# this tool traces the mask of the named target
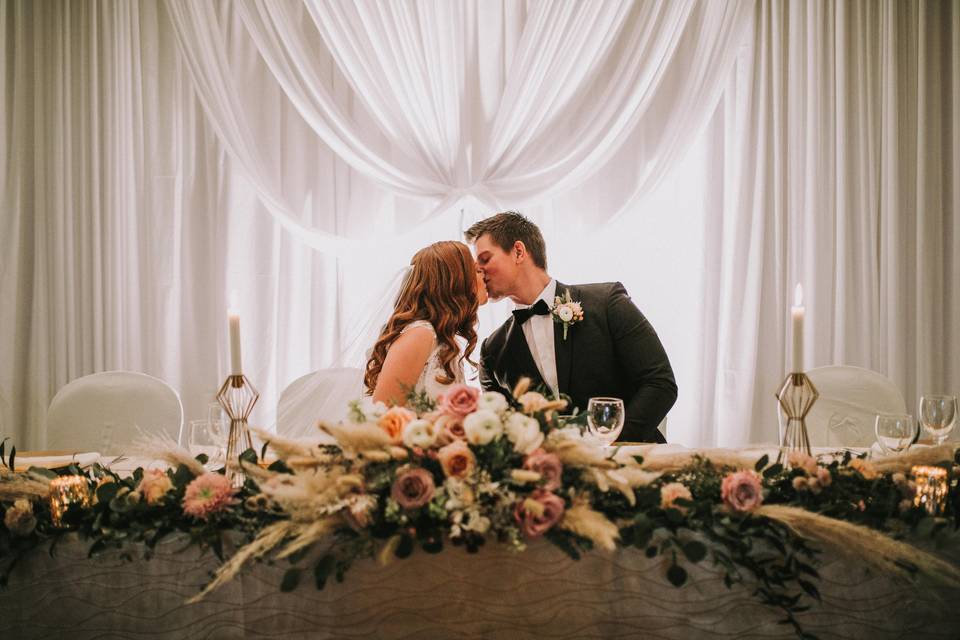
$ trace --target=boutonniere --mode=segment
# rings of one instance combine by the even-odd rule
[[[567,339],[569,326],[583,320],[584,316],[580,301],[572,301],[569,289],[566,289],[563,297],[556,295],[551,312],[554,322],[563,325],[563,341]]]

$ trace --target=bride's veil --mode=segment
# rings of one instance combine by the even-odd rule
[[[277,433],[283,437],[321,439],[322,434],[316,428],[317,421],[336,422],[346,417],[350,401],[359,399],[364,395],[363,378],[364,369],[372,348],[393,311],[397,299],[404,288],[412,271],[412,267],[408,265],[400,269],[374,299],[379,301],[373,310],[365,312],[362,317],[354,318],[347,324],[348,332],[339,355],[334,359],[330,368],[308,374],[292,382],[280,395],[277,412]]]

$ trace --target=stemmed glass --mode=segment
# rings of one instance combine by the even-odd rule
[[[920,420],[924,427],[936,440],[936,444],[941,444],[947,437],[953,428],[955,423],[957,411],[957,401],[955,396],[926,394],[921,397],[919,410]]]
[[[587,409],[587,419],[588,431],[605,445],[609,446],[617,439],[623,429],[625,418],[624,402],[619,398],[605,397],[589,398]]]
[[[900,453],[908,449],[913,442],[918,432],[917,424],[912,415],[877,415],[875,423],[876,438],[882,450],[886,453]]]

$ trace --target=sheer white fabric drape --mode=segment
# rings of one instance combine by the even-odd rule
[[[679,132],[695,131],[706,122],[752,11],[752,2],[711,3],[697,0],[632,2],[535,3],[509,17],[472,0],[454,3],[305,2],[317,31],[303,30],[303,13],[296,4],[248,0],[233,4],[261,55],[301,116],[328,145],[360,172],[394,192],[438,199],[426,220],[446,211],[467,193],[492,208],[545,199],[576,186],[608,162],[641,122],[651,131],[666,131],[664,149],[648,148],[647,165],[661,168],[669,165]],[[245,124],[244,107],[233,84],[221,34],[228,12],[211,3],[167,0],[176,33],[205,108],[227,147],[260,190],[265,204],[281,223],[316,248],[341,253],[356,250],[356,244],[304,226],[285,202],[277,182],[258,165],[257,146]],[[353,123],[322,85],[319,69],[331,56],[376,126],[372,133]],[[517,36],[491,47],[480,35],[505,23],[517,29]],[[648,109],[659,105],[656,124],[644,121]],[[419,229],[407,229],[403,240],[413,242]],[[327,51],[310,45],[320,33]],[[663,109],[666,103],[685,105],[680,109]]]
[[[776,439],[773,396],[788,364],[789,337],[788,311],[797,281],[803,283],[807,322],[805,361],[811,366],[846,363],[879,371],[894,380],[914,414],[922,392],[960,392],[960,295],[960,230],[955,219],[960,207],[960,23],[960,10],[955,2],[838,2],[762,3],[753,36],[724,95],[715,133],[717,147],[723,150],[723,182],[718,181],[707,217],[705,339],[699,442],[722,445]]]

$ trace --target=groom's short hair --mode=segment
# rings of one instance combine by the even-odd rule
[[[506,252],[510,252],[517,240],[522,241],[535,265],[545,271],[547,267],[545,242],[539,228],[532,222],[520,213],[513,211],[507,211],[486,218],[472,225],[464,234],[467,242],[472,244],[484,234],[489,234],[494,243]]]

